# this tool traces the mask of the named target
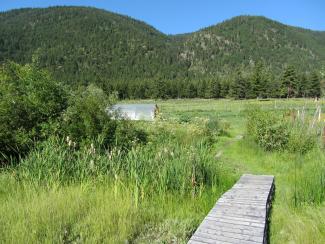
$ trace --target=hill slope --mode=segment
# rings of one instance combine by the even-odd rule
[[[9,59],[19,62],[30,62],[33,55],[38,57],[41,65],[50,68],[58,77],[72,81],[91,81],[98,79],[149,77],[164,75],[174,76],[173,72],[179,71],[178,62],[173,62],[177,57],[168,37],[145,23],[120,15],[97,9],[80,7],[53,7],[44,9],[26,9],[16,10],[0,14],[0,62]]]
[[[238,66],[249,67],[261,60],[274,71],[278,72],[284,64],[293,64],[303,71],[322,67],[325,63],[325,32],[317,32],[289,26],[261,17],[240,16],[216,25],[185,35],[167,36],[146,24],[128,17],[93,8],[79,7],[52,7],[43,9],[23,9],[0,13],[0,62],[10,59],[20,63],[31,62],[32,58],[37,59],[40,65],[51,70],[58,79],[74,83],[106,83],[110,80],[159,79],[193,79],[197,76],[213,76],[218,73],[228,73]]]
[[[227,21],[181,37],[183,41],[183,50],[182,57],[191,63],[190,69],[199,72],[213,72],[216,70],[230,70],[239,65],[249,65],[259,60],[262,60],[273,69],[281,68],[284,64],[291,64],[303,70],[318,67],[325,62],[325,32],[312,31],[284,25],[278,22],[263,17],[239,16]]]

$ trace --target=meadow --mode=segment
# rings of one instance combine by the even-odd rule
[[[276,191],[271,214],[270,243],[325,243],[325,154],[321,136],[318,135],[316,144],[305,153],[287,150],[265,150],[252,139],[247,131],[247,110],[257,106],[262,110],[280,114],[299,110],[305,112],[306,120],[312,121],[318,105],[325,111],[325,100],[315,101],[310,99],[268,100],[228,100],[180,99],[155,101],[160,109],[159,118],[153,122],[135,122],[135,127],[144,128],[148,134],[148,142],[144,145],[134,145],[127,153],[116,149],[106,153],[99,153],[96,143],[79,151],[72,148],[67,140],[54,138],[41,143],[16,165],[1,168],[0,177],[0,243],[185,243],[220,196],[235,183],[242,173],[273,174],[276,180]],[[325,118],[322,113],[317,123],[320,128],[324,126]],[[122,101],[136,103],[149,103],[154,101]]]

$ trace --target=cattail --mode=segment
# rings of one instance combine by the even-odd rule
[[[90,161],[89,165],[91,170],[94,169],[94,160],[90,160]]]
[[[322,137],[323,141],[323,145],[325,146],[325,126],[323,129],[323,133]]]
[[[111,160],[112,159],[112,155],[113,151],[110,151],[108,154],[108,159]]]
[[[95,154],[96,152],[96,150],[93,144],[94,143],[91,143],[90,148],[90,152],[91,154]]]

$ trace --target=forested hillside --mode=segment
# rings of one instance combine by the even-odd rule
[[[190,70],[197,72],[206,73],[225,72],[225,70],[231,72],[240,65],[247,66],[253,65],[258,61],[262,61],[273,70],[281,70],[285,64],[290,64],[295,66],[300,70],[306,71],[317,67],[318,69],[325,60],[325,32],[312,31],[284,25],[278,22],[263,17],[245,16],[239,16],[215,26],[209,27],[194,33],[188,34],[183,36],[183,47],[181,56],[186,60],[191,62]]]
[[[32,57],[37,58],[40,65],[49,68],[58,78],[72,82],[97,82],[110,79],[127,79],[159,77],[173,77],[178,74],[184,76],[180,71],[184,70],[176,60],[178,55],[167,36],[142,22],[127,17],[101,10],[82,7],[56,7],[44,9],[26,9],[16,10],[0,14],[0,57],[1,61],[8,59],[22,63],[32,62]]]
[[[165,35],[143,22],[124,16],[93,8],[79,7],[52,7],[43,9],[23,9],[0,13],[0,63],[10,60],[23,64],[33,62],[42,68],[46,68],[53,73],[55,78],[73,86],[95,83],[108,92],[118,91],[120,98],[191,97],[221,97],[232,96],[236,98],[318,96],[322,75],[321,71],[325,66],[325,32],[312,31],[288,26],[262,17],[240,16],[216,25],[188,34],[172,36]],[[290,82],[286,81],[286,72],[291,72]],[[317,79],[317,84],[311,84],[311,80]]]

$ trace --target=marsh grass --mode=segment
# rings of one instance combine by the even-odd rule
[[[185,243],[200,221],[209,210],[215,201],[222,193],[219,188],[211,188],[206,190],[199,196],[181,196],[173,193],[159,194],[144,197],[141,201],[136,201],[134,189],[116,185],[106,179],[93,181],[85,181],[58,187],[41,185],[30,182],[18,182],[12,175],[2,174],[0,181],[1,186],[9,185],[9,189],[5,192],[1,192],[0,197],[0,238],[2,243],[53,243],[53,241],[61,243],[101,243],[150,242],[155,241]]]
[[[2,217],[0,221],[0,242],[33,243],[50,243],[54,241],[66,243],[77,242],[103,243],[148,242],[169,242],[185,243],[200,221],[207,213],[221,194],[233,185],[237,176],[229,173],[227,168],[214,157],[213,144],[218,135],[217,131],[219,127],[217,123],[206,127],[207,119],[186,125],[178,123],[158,121],[150,124],[139,122],[134,126],[146,127],[149,137],[146,145],[137,145],[128,151],[122,151],[118,148],[104,151],[95,143],[77,149],[64,139],[53,137],[37,146],[29,155],[21,160],[19,166],[10,168],[1,173],[0,184],[0,213]]]
[[[106,152],[97,147],[96,142],[79,150],[69,147],[64,139],[52,138],[39,146],[23,159],[20,165],[2,170],[0,174],[0,242],[7,243],[141,243],[185,243],[201,221],[212,207],[219,196],[232,186],[242,173],[273,174],[276,178],[276,191],[271,219],[271,243],[325,243],[324,170],[325,155],[322,147],[314,147],[303,154],[292,151],[279,151],[267,152],[247,137],[236,142],[232,139],[245,133],[245,111],[248,106],[258,105],[264,110],[280,112],[305,107],[306,115],[312,116],[317,106],[312,100],[279,100],[261,101],[197,100],[185,100],[157,101],[161,111],[161,119],[152,123],[138,122],[134,125],[145,129],[148,133],[148,144],[136,146],[126,153],[116,149]],[[220,149],[224,153],[218,158],[214,157]],[[206,124],[216,118],[219,124]],[[324,109],[324,100],[319,102]],[[229,133],[219,133],[223,130]]]
[[[136,195],[140,196],[157,193],[162,194],[169,192],[176,192],[181,195],[192,194],[200,194],[205,187],[210,188],[216,186],[222,187],[220,173],[222,165],[215,159],[211,150],[211,138],[218,135],[213,133],[218,128],[217,124],[208,128],[197,126],[184,128],[180,127],[169,130],[157,124],[148,145],[134,147],[126,153],[117,148],[109,151],[102,152],[93,144],[78,150],[68,145],[61,139],[55,137],[41,144],[21,161],[17,174],[20,180],[30,180],[48,185],[55,184],[66,184],[79,182],[100,177],[108,177],[113,182],[117,181],[128,187],[133,187]]]
[[[325,239],[324,225],[325,215],[324,195],[325,191],[324,177],[325,167],[325,155],[321,148],[315,148],[304,155],[285,152],[267,152],[261,148],[259,148],[255,142],[247,138],[243,140],[236,143],[231,147],[226,149],[223,156],[223,160],[234,166],[239,171],[243,173],[266,174],[270,174],[275,175],[275,183],[276,187],[275,198],[273,202],[271,221],[271,243],[323,243]]]

